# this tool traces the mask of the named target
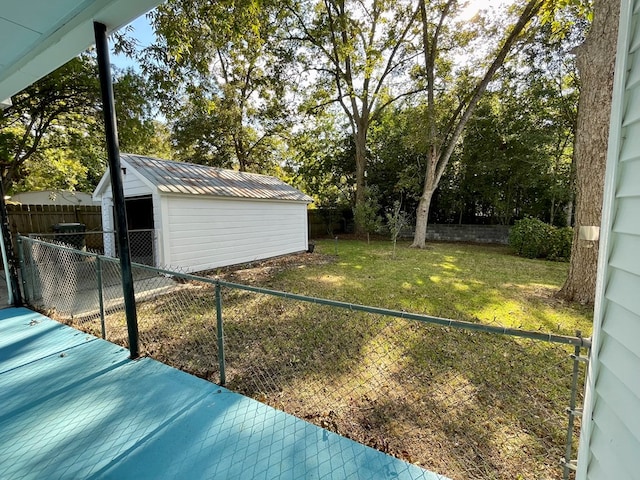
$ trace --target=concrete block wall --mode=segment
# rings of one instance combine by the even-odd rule
[[[429,224],[427,228],[427,235],[426,237],[428,241],[458,242],[485,243],[490,244],[508,244],[508,237],[511,226],[499,225],[468,225],[446,224]],[[406,232],[409,234],[402,236],[412,237],[414,232]]]

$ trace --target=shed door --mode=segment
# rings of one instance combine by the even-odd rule
[[[138,197],[126,198],[125,203],[129,233],[129,237],[131,256],[133,262],[149,265],[154,265],[154,232],[153,203],[151,195]]]

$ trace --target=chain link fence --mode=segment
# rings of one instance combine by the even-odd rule
[[[472,324],[278,292],[134,264],[133,269],[141,350],[147,355],[248,396],[320,426],[450,478],[487,479],[499,478],[546,479],[573,478],[571,460],[577,445],[581,402],[589,343],[587,339],[506,329],[495,325]],[[20,239],[23,286],[29,303],[59,320],[127,347],[127,329],[117,260],[24,238]]]
[[[29,234],[29,238],[37,239],[45,242],[111,257],[118,258],[116,235],[115,231],[85,231],[81,230],[72,232],[42,233]],[[128,230],[129,245],[132,262],[153,266],[158,265],[157,252],[157,232],[153,229]]]

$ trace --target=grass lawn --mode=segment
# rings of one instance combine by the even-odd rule
[[[291,292],[461,320],[572,335],[580,329],[586,337],[591,334],[592,308],[557,300],[554,296],[565,280],[568,270],[568,263],[526,259],[513,255],[508,247],[437,243],[424,250],[410,249],[407,243],[399,243],[394,259],[390,241],[377,241],[369,243],[359,241],[337,240],[338,257],[328,263],[289,269],[268,280],[268,285],[273,288]],[[316,253],[335,256],[337,243],[333,240],[316,241]]]
[[[569,403],[573,347],[454,329],[231,289],[222,288],[227,387],[321,426],[454,479],[560,479]],[[317,241],[315,254],[303,254],[214,273],[226,280],[312,296],[471,321],[572,335],[578,328],[585,336],[591,333],[590,309],[553,298],[567,274],[568,264],[514,257],[506,247],[436,244],[422,251],[399,244],[395,258],[389,241],[365,242],[346,240],[334,240]],[[155,358],[215,382],[219,379],[213,286],[190,281],[178,283],[176,291],[139,304],[138,313],[142,349]],[[113,312],[106,318],[108,339],[121,343],[127,340],[123,312]],[[90,329],[90,321],[75,325]]]

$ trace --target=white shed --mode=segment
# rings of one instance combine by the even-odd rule
[[[313,199],[274,177],[129,154],[121,154],[124,190],[129,231],[149,232],[134,239],[130,233],[132,261],[149,256],[153,245],[153,263],[158,266],[175,267],[191,272],[231,265],[308,250],[307,206]],[[103,230],[114,230],[113,205],[110,182],[110,172],[106,171],[94,193],[94,199],[102,202]],[[114,255],[113,235],[105,234],[105,254]]]
[[[593,339],[578,459],[577,480],[640,479],[640,0],[622,0],[621,6],[608,154],[599,256]]]

